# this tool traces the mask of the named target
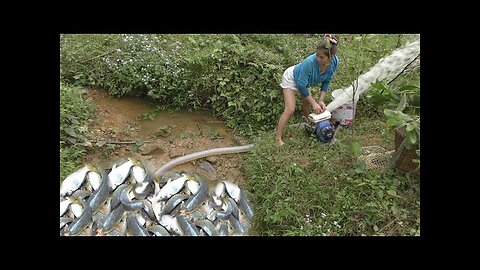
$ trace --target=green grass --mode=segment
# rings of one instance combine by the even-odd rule
[[[393,134],[389,133],[381,136],[390,137],[386,140],[371,137],[370,134],[386,128],[383,122],[373,119],[363,120],[359,119],[356,123],[353,139],[350,129],[340,130],[337,134],[335,143],[329,146],[320,145],[313,137],[308,137],[304,130],[291,128],[286,133],[286,145],[278,147],[271,132],[259,135],[255,140],[256,146],[249,155],[246,155],[243,166],[247,178],[246,187],[253,195],[253,202],[256,212],[253,232],[260,235],[290,236],[294,235],[313,236],[338,235],[419,235],[420,217],[419,177],[411,177],[392,171],[383,176],[377,172],[365,170],[352,151],[352,143],[357,142],[362,146],[375,145],[392,146]]]

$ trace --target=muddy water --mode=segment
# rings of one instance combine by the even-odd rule
[[[118,98],[110,96],[103,91],[88,89],[86,93],[87,99],[91,100],[96,106],[94,122],[89,128],[93,133],[96,141],[117,142],[100,146],[94,144],[89,150],[86,157],[87,161],[98,165],[103,168],[108,168],[115,162],[131,157],[143,160],[148,169],[153,172],[166,162],[183,155],[214,148],[240,145],[233,133],[223,122],[213,116],[207,111],[185,112],[155,111],[156,107],[144,100],[133,97]],[[207,161],[212,165],[216,179],[207,178],[212,186],[219,180],[227,179],[239,184],[243,182],[243,176],[238,167],[239,159],[239,154],[217,155],[212,158],[202,159],[177,166],[170,171],[179,171],[183,170],[196,172],[205,175],[204,167],[199,165]],[[148,115],[152,115],[153,119],[142,120],[142,116]],[[141,146],[134,145],[136,141],[144,142]],[[212,177],[212,172],[206,173]]]

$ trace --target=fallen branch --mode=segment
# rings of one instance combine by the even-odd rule
[[[103,144],[135,144],[138,142],[136,141],[122,141],[124,142],[120,141],[97,141],[94,143],[103,142],[105,143]],[[149,143],[152,141],[142,141],[142,143]]]
[[[106,143],[113,144],[134,144],[138,142],[134,141],[128,141],[122,142],[114,141],[112,142],[108,142]],[[152,141],[142,141],[142,143],[149,143]]]

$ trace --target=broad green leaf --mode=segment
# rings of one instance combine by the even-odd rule
[[[376,233],[379,229],[377,225],[374,225],[373,228]]]
[[[386,125],[392,126],[396,126],[400,124],[402,122],[395,118],[390,118],[388,119],[387,119],[386,123],[388,124]]]
[[[407,139],[407,143],[412,144],[410,145],[414,145],[417,141],[417,137],[415,132],[407,132],[406,139]]]
[[[404,95],[406,94],[402,95],[402,97],[398,106],[397,107],[397,111],[403,111],[405,109],[406,103],[406,95]]]
[[[384,114],[389,117],[397,117],[398,113],[396,111],[389,109],[384,109]]]
[[[414,125],[413,125],[409,123],[407,123],[406,127],[406,131],[409,132],[413,130],[414,130]]]

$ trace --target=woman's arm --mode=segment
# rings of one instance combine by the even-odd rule
[[[326,109],[326,104],[325,106],[324,100],[326,95],[326,91],[320,91],[320,96],[318,104],[321,108],[322,112]]]

